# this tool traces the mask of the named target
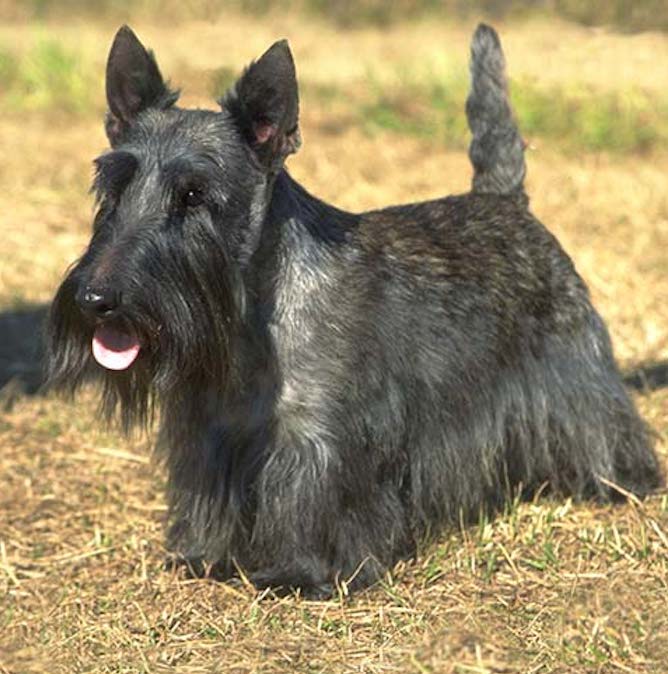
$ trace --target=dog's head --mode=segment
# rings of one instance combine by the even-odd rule
[[[98,203],[91,242],[81,259],[73,266],[55,296],[49,322],[49,363],[51,384],[74,391],[81,382],[98,374],[104,377],[108,412],[120,401],[126,416],[143,415],[152,391],[162,393],[191,380],[206,378],[224,385],[235,327],[244,311],[244,272],[258,245],[273,181],[288,155],[299,148],[297,85],[293,60],[286,41],[278,42],[248,68],[223,98],[219,111],[181,109],[176,104],[178,95],[165,84],[152,53],[146,50],[128,27],[120,28],[108,56],[106,79],[108,110],[105,127],[111,148],[95,160],[94,189]]]

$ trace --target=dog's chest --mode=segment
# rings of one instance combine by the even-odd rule
[[[275,285],[274,311],[268,327],[273,346],[281,384],[276,409],[279,433],[284,440],[291,443],[300,439],[322,449],[326,443],[326,422],[333,395],[336,391],[340,361],[335,336],[339,330],[337,315],[332,298],[339,286],[340,265],[317,249],[302,244],[292,246],[288,254],[284,254],[282,268]]]

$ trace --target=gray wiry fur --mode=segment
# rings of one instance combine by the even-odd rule
[[[473,136],[468,152],[474,168],[472,191],[480,193],[508,194],[523,190],[523,182],[526,170],[524,158],[525,144],[518,131],[508,99],[508,89],[505,74],[505,61],[499,38],[493,28],[481,23],[474,34],[471,46],[471,90],[466,105],[467,117]]]

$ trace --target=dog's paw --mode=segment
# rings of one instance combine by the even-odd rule
[[[183,572],[188,578],[195,578],[204,577],[206,566],[202,557],[190,557],[175,553],[170,553],[165,556],[163,567],[165,571],[176,572]]]
[[[299,575],[294,576],[285,573],[257,572],[250,576],[250,580],[258,590],[270,589],[273,594],[280,597],[292,594],[297,595],[309,600],[326,600],[332,598],[336,591],[335,585],[325,580],[318,581]]]

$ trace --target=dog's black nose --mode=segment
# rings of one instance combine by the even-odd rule
[[[86,286],[79,291],[76,296],[76,301],[81,310],[90,315],[96,317],[108,317],[115,313],[120,305],[121,296],[119,292],[110,288],[95,288],[90,286]]]

